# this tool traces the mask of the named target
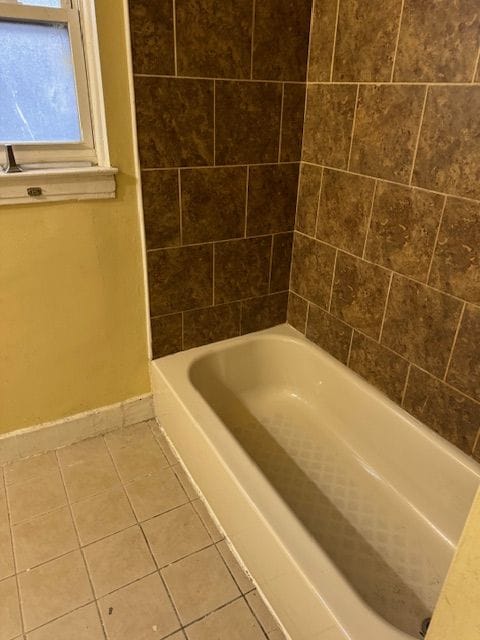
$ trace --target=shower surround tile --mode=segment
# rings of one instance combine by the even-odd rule
[[[262,165],[251,167],[249,175],[247,235],[252,236],[290,231],[294,227],[297,195],[299,166],[295,164]]]
[[[288,290],[289,285],[293,244],[293,232],[274,235],[273,239],[272,260],[270,280],[270,292],[273,293]]]
[[[262,330],[272,326],[286,323],[288,300],[288,292],[282,292],[258,298],[243,301],[242,306],[241,329],[242,334],[249,333]]]
[[[132,44],[133,68],[134,73],[143,74],[175,75],[174,44],[173,3],[169,0],[129,0],[130,25]]]
[[[404,85],[361,85],[359,92],[352,147],[350,167],[352,171],[398,182],[408,183],[414,157],[415,146],[420,125],[423,104],[426,90],[424,86]]]
[[[351,140],[352,127],[355,109],[357,88],[352,85],[332,84],[334,85],[309,85],[307,92],[307,102],[304,131],[303,160],[317,164],[321,164],[342,169],[347,169]]]
[[[320,191],[323,171],[321,167],[302,163],[300,170],[298,192],[298,197],[295,228],[305,234],[313,237],[315,234]]]
[[[480,86],[434,86],[429,88],[427,102],[422,126],[414,172],[414,183],[425,188],[448,193],[448,194],[480,199],[480,146],[478,142],[480,135],[480,122],[478,116],[480,108]]]
[[[386,82],[390,81],[402,3],[402,0],[370,0],[366,3],[362,0],[351,0],[347,2],[340,2],[339,7],[337,34],[333,72],[333,80],[343,82]]]
[[[217,81],[216,86],[215,115],[216,119],[216,155],[215,159],[217,164],[247,164],[276,162],[278,157],[282,93],[282,89],[280,83],[221,81]]]
[[[342,172],[324,169],[318,213],[316,236],[321,240],[340,248],[360,256],[362,255],[370,215],[375,184],[374,180]]]
[[[476,0],[425,0],[419,3],[414,0],[406,0],[403,11],[402,27],[400,32],[394,77],[395,81],[420,82],[470,82],[475,69],[476,53],[480,44],[480,16]]]
[[[366,249],[366,259],[418,280],[426,281],[433,253],[436,237],[445,200],[443,196],[412,188],[383,182],[378,182]]]
[[[435,252],[429,282],[434,286],[444,291],[458,296],[472,303],[480,304],[480,203],[448,198]]]
[[[253,78],[272,80],[305,81],[307,68],[308,40],[312,0],[298,0],[293,3],[289,0],[264,0],[255,3],[255,24],[253,48]]]
[[[338,4],[337,0],[314,0],[312,13],[310,43],[309,62],[307,74],[309,82],[326,82],[330,80],[336,25],[337,10]]]
[[[179,75],[221,78],[249,78],[251,61],[251,36],[253,3],[242,0],[198,0],[193,3],[189,0],[176,0],[176,38],[178,71]]]
[[[292,290],[289,293],[287,316],[287,322],[297,330],[305,334],[308,308],[308,302],[294,293]]]
[[[247,167],[224,167],[222,168],[194,169],[185,169],[181,171],[182,226],[182,236],[184,244],[194,244],[243,236],[245,228]]]
[[[138,141],[142,169],[149,168],[167,168],[187,166],[212,165],[214,160],[214,132],[213,128],[214,96],[213,81],[206,80],[150,77],[136,76],[135,83]]]
[[[479,401],[480,401],[480,308],[472,305],[467,305],[463,316],[449,368],[446,380],[447,382],[466,394]]]
[[[400,276],[394,276],[390,293],[381,342],[420,367],[439,377],[444,377],[463,304],[458,300],[434,290],[424,285]]]
[[[294,241],[291,278],[291,289],[303,297],[326,309],[329,304],[335,258],[335,249],[318,241],[302,235],[295,232]]]
[[[144,219],[146,246],[147,250],[155,249],[168,246],[178,246],[180,242],[180,216],[178,170],[163,170],[142,172],[142,184]]]
[[[301,161],[303,129],[306,94],[306,86],[303,84],[283,84],[283,97],[282,120],[280,161],[283,162]]]
[[[231,338],[238,336],[240,332],[240,302],[234,302],[234,303],[219,305],[201,309],[185,312],[184,317],[184,348],[188,349]]]
[[[182,332],[182,313],[175,313],[173,314],[151,318],[150,322],[151,326],[152,340],[152,352],[153,358],[159,358],[182,350],[183,335]]]
[[[352,328],[322,309],[311,303],[309,310],[307,327],[306,328],[306,336],[313,342],[327,351],[332,355],[343,363],[347,364],[351,341],[352,333]]]

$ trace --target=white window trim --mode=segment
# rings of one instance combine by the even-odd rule
[[[75,75],[83,141],[77,145],[67,145],[42,144],[14,146],[16,160],[24,168],[22,173],[8,174],[2,173],[1,166],[5,163],[0,146],[0,205],[75,199],[115,198],[115,176],[117,169],[111,167],[108,148],[108,142],[94,0],[72,0],[72,8],[68,0],[63,0],[61,9],[11,4],[11,0],[0,0],[0,15],[23,18],[30,17],[45,21],[68,21],[71,43],[74,54]],[[41,195],[29,195],[35,187],[41,189]]]

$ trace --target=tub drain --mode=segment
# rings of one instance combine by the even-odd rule
[[[423,620],[421,625],[420,636],[421,638],[425,638],[431,621],[431,617],[428,617]]]

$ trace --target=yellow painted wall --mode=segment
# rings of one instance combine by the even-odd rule
[[[118,195],[115,200],[55,203],[0,207],[0,433],[51,420],[117,402],[149,391],[147,342],[140,226],[137,206],[128,76],[126,61],[125,26],[121,0],[96,0],[111,160],[120,171],[117,180]]]

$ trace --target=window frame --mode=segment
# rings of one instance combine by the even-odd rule
[[[74,70],[82,141],[78,143],[56,143],[42,142],[13,144],[16,161],[22,166],[22,173],[6,174],[1,170],[4,164],[3,149],[4,143],[0,142],[0,204],[49,200],[115,197],[114,169],[110,165],[97,28],[94,0],[61,0],[62,8],[43,7],[35,5],[16,4],[16,0],[0,0],[0,19],[33,22],[63,23],[68,25]],[[41,197],[33,197],[27,194],[28,186],[44,187]]]

